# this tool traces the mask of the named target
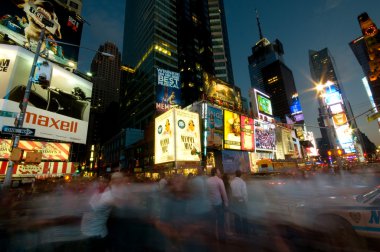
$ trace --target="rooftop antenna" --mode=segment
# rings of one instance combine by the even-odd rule
[[[256,17],[257,23],[259,30],[260,41],[262,38],[263,40],[263,36],[260,23],[259,16],[257,9],[255,9],[256,13]]]

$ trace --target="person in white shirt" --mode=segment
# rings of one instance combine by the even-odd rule
[[[220,171],[216,168],[211,168],[211,177],[208,178],[207,181],[208,196],[213,209],[211,218],[210,219],[213,223],[213,227],[216,221],[217,226],[218,236],[218,240],[224,244],[226,237],[225,231],[224,208],[228,206],[228,199],[224,184],[222,180]]]
[[[239,234],[248,234],[248,228],[246,215],[247,207],[248,196],[247,189],[245,181],[241,177],[241,170],[236,170],[235,174],[235,178],[231,182],[231,206],[234,218],[235,232]]]

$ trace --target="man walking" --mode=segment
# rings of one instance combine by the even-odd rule
[[[247,205],[248,197],[246,185],[245,181],[241,177],[241,170],[236,170],[235,174],[235,178],[231,182],[231,193],[232,197],[231,204],[234,217],[235,231],[238,234],[246,234],[248,233],[246,213],[247,209]]]
[[[224,243],[226,239],[224,215],[224,207],[228,207],[228,199],[223,181],[222,182],[220,170],[216,168],[211,168],[211,176],[207,180],[207,186],[209,199],[213,209],[212,214],[212,218],[210,218],[213,222],[211,227],[215,227],[215,221],[217,225],[218,240],[223,243]]]

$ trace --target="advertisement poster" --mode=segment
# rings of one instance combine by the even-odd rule
[[[255,120],[255,144],[256,150],[269,151],[275,151],[276,149],[275,125],[270,123],[262,122],[264,121]]]
[[[236,88],[217,78],[205,72],[203,75],[204,87],[204,92],[207,99],[213,103],[229,108],[237,110],[242,110],[241,95],[240,89]]]
[[[248,154],[248,152],[235,151],[227,150],[223,150],[222,153],[222,157],[223,169],[224,173],[231,174],[235,173],[236,170],[240,170],[243,173],[248,173],[250,170],[250,162]]]
[[[33,84],[31,90],[27,109],[23,127],[27,128],[31,128],[36,130],[35,136],[67,142],[73,142],[85,144],[86,142],[90,109],[90,103],[92,92],[92,83],[56,65],[51,63],[53,68],[50,86],[46,87],[37,84]],[[0,58],[6,57],[9,53],[13,53],[17,55],[14,61],[10,61],[10,69],[12,69],[8,83],[3,83],[0,86],[0,110],[18,114],[20,111],[19,105],[23,98],[31,69],[34,55],[29,51],[21,47],[1,44],[0,47]],[[14,118],[10,117],[3,117],[0,121],[0,126],[14,126]],[[40,58],[41,62],[44,59]]]
[[[253,151],[254,149],[254,122],[253,118],[250,118],[242,115],[241,118],[241,148],[242,150]]]
[[[162,112],[166,111],[174,107],[181,108],[181,95],[180,74],[175,72],[157,68],[157,74],[156,97],[156,110]]]
[[[240,150],[241,148],[241,132],[240,119],[240,115],[236,113],[226,110],[224,112],[224,148],[227,149],[233,149]]]
[[[38,164],[14,164],[12,177],[34,177],[43,175],[50,176],[54,176],[74,173],[76,170],[77,163],[69,162],[42,162]],[[6,161],[0,161],[0,175],[5,175],[7,170],[8,162]]]
[[[175,117],[175,128],[176,144],[175,148],[176,152],[176,161],[201,161],[201,147],[200,134],[199,115],[196,113],[184,110],[174,109]]]
[[[220,148],[222,147],[223,137],[223,111],[220,109],[211,106],[207,106],[207,112],[206,129],[206,133],[205,131],[207,142],[207,147],[211,147]]]
[[[155,164],[159,164],[167,162],[175,161],[175,127],[173,111],[170,110],[155,119]]]
[[[20,46],[28,48],[35,52],[39,38],[43,25],[41,21],[41,16],[52,22],[52,27],[46,27],[44,41],[41,47],[41,51],[44,55],[48,55],[49,59],[60,64],[68,66],[71,64],[77,65],[83,24],[83,20],[74,13],[54,1],[25,1],[3,0],[0,4],[0,34],[7,35],[10,41]],[[74,46],[62,44],[58,42],[73,44],[79,46]],[[51,40],[46,42],[45,38]]]
[[[42,160],[59,161],[68,161],[69,157],[70,149],[71,145],[68,143],[44,142],[36,141],[20,140],[18,147],[19,148],[24,150],[24,154],[23,158],[25,159],[26,155],[25,151],[37,151],[42,153]],[[0,159],[8,159],[10,156],[11,144],[11,140],[7,139],[0,139]]]
[[[300,102],[298,95],[299,94],[294,94],[292,97],[292,105],[290,107],[291,115],[302,113],[302,110]]]
[[[352,134],[352,131],[347,123],[344,125],[337,127],[335,127],[337,137],[339,141],[339,143],[342,147],[344,149],[345,153],[352,153],[356,152],[354,146],[354,142]]]

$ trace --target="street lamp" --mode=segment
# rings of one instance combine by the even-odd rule
[[[114,55],[108,53],[95,50],[77,45],[64,42],[56,41],[45,38],[45,32],[46,27],[53,27],[54,23],[47,19],[43,18],[43,24],[45,25],[41,31],[37,46],[35,53],[33,62],[31,70],[29,76],[24,95],[22,102],[20,104],[20,113],[15,122],[15,126],[18,128],[22,128],[27,108],[32,85],[34,80],[34,76],[37,65],[37,62],[40,55],[42,44],[45,41],[50,41],[58,44],[62,44],[66,45],[73,46],[89,50],[94,51],[108,57],[114,57]],[[4,188],[9,188],[11,184],[14,162],[11,160],[9,160],[7,169],[3,184]],[[12,151],[17,148],[20,140],[20,134],[12,134]]]

